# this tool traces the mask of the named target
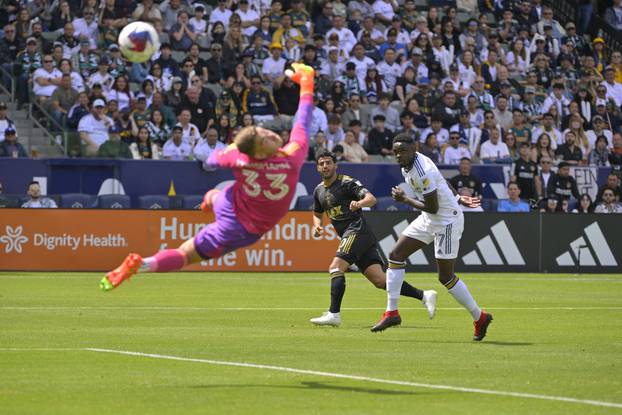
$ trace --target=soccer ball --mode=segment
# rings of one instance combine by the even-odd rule
[[[160,47],[159,37],[155,29],[151,24],[141,21],[137,21],[125,26],[119,35],[118,39],[119,47],[122,53],[129,61],[139,63],[148,61],[151,57]]]

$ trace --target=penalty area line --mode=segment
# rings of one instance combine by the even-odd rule
[[[181,306],[0,306],[0,310],[33,311],[71,311],[75,310],[92,311],[128,310],[143,311],[309,311],[320,310],[322,307],[203,307]],[[622,310],[622,306],[580,306],[576,307],[568,306],[548,306],[537,307],[486,307],[486,310],[495,311],[510,311],[514,310],[523,311],[575,311],[608,310],[613,311],[618,310]],[[352,311],[365,311],[384,310],[384,307],[342,307],[343,310]],[[464,307],[438,307],[437,310],[446,311],[463,311]],[[400,310],[422,310],[422,307],[400,307]]]
[[[362,376],[293,368],[271,365],[194,358],[120,350],[96,348],[87,348],[82,350],[100,353],[105,353],[177,361],[216,365],[259,369],[315,376],[353,380],[357,381],[432,389],[469,393],[512,397],[519,398],[562,402],[612,408],[622,409],[622,403],[580,399],[568,397],[543,395],[538,394],[503,391],[435,384],[394,380]]]

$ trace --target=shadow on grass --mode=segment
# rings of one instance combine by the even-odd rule
[[[255,384],[227,384],[201,385],[189,386],[189,388],[196,389],[229,388],[275,388],[280,389],[319,390],[336,391],[334,392],[362,393],[375,395],[398,396],[415,395],[430,394],[426,392],[403,391],[379,388],[374,388],[350,386],[341,386],[333,384],[319,382],[305,381],[298,385],[277,385]]]
[[[448,344],[475,344],[501,346],[516,346],[520,347],[525,346],[531,346],[535,343],[527,342],[498,341],[490,340],[484,340],[480,342],[472,341],[451,341],[439,340],[405,339],[388,339],[379,341],[386,342],[397,343],[401,342],[408,343],[425,343]]]

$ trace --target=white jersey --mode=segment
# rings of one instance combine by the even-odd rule
[[[463,216],[462,211],[455,196],[449,187],[446,181],[432,160],[426,156],[417,152],[412,168],[408,171],[401,169],[406,182],[411,188],[416,198],[423,201],[426,194],[437,191],[439,207],[438,212],[434,214],[422,211],[422,215],[430,225],[444,226],[453,223],[459,218]]]

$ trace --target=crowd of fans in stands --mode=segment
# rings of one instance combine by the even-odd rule
[[[282,74],[292,61],[301,61],[316,68],[317,77],[309,159],[327,148],[337,153],[340,160],[356,163],[390,157],[393,137],[397,134],[411,134],[422,152],[439,164],[457,165],[467,158],[469,162],[513,165],[513,179],[523,200],[549,197],[561,200],[580,197],[563,179],[568,166],[610,166],[619,177],[622,161],[622,51],[609,49],[602,38],[584,35],[585,22],[561,24],[540,0],[481,1],[463,20],[453,1],[435,1],[422,12],[412,0],[306,1],[227,0],[190,2],[185,0],[140,0],[26,1],[8,0],[4,4],[0,51],[4,84],[9,87],[14,77],[19,106],[35,101],[51,118],[50,128],[75,130],[78,144],[70,149],[70,155],[143,159],[202,160],[229,143],[239,128],[256,123],[280,131],[286,139],[298,106],[298,86]],[[124,59],[116,42],[119,31],[133,19],[152,23],[162,38],[161,48],[147,64],[132,64]],[[0,156],[19,157],[27,155],[16,140],[15,127],[0,105]],[[615,27],[622,19],[621,1],[616,0],[604,17]]]

